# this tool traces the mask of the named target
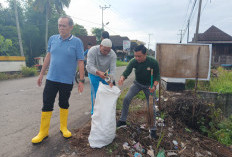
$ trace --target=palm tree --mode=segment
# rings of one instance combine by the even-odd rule
[[[70,1],[72,0],[35,0],[33,6],[34,4],[35,9],[39,10],[40,12],[45,13],[46,17],[46,21],[45,38],[45,50],[47,49],[48,35],[48,20],[51,13],[53,7],[55,6],[57,12],[60,14],[63,12],[63,7],[66,6],[64,7],[69,7]]]
[[[14,0],[14,9],[15,13],[16,23],[17,30],[19,43],[21,56],[24,56],[23,48],[22,43],[21,33],[19,23],[18,15],[17,4],[16,0]]]

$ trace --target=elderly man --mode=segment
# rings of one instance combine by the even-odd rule
[[[103,39],[100,45],[98,45],[91,47],[88,53],[87,58],[87,64],[86,68],[89,74],[90,83],[91,87],[91,95],[92,107],[91,114],[93,114],[93,107],[95,99],[99,84],[100,80],[103,84],[109,84],[112,88],[113,84],[112,81],[115,79],[116,63],[117,56],[116,56],[115,52],[111,49],[112,45],[112,43],[110,39]],[[109,80],[104,80],[106,79],[108,75],[109,75],[111,79]]]
[[[63,16],[58,19],[58,26],[59,34],[51,36],[48,42],[48,48],[44,63],[37,82],[38,86],[41,86],[42,82],[43,76],[48,66],[49,66],[46,82],[43,94],[43,105],[42,109],[41,118],[40,130],[37,136],[32,139],[32,143],[39,143],[43,141],[48,135],[50,123],[51,118],[55,99],[58,92],[59,92],[60,121],[60,130],[65,138],[69,138],[72,136],[71,132],[67,128],[67,124],[69,103],[69,99],[73,86],[74,79],[76,70],[78,64],[80,71],[80,76],[81,80],[79,81],[78,88],[79,92],[83,91],[84,68],[84,64],[83,45],[80,39],[71,35],[71,31],[73,28],[73,20],[68,16]]]

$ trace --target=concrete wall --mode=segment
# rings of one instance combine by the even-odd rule
[[[215,103],[216,107],[220,107],[226,117],[229,117],[232,113],[232,94],[221,94],[214,92],[208,92],[202,91],[198,91],[198,94],[208,101],[209,102]]]
[[[17,56],[0,56],[0,72],[6,72],[17,71],[21,71],[22,66],[26,66],[25,59],[25,57]]]

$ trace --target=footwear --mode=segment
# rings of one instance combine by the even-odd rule
[[[120,119],[117,123],[117,128],[126,127],[126,122],[124,121],[120,121]]]
[[[48,111],[50,112],[42,112],[41,115],[41,121],[40,130],[37,136],[36,136],[32,139],[32,143],[35,144],[42,142],[44,138],[45,139],[47,137],[48,137],[49,130],[50,124],[50,120],[52,115],[52,111]]]
[[[153,139],[158,139],[158,136],[156,134],[156,130],[150,130],[150,137]]]
[[[68,113],[68,109],[64,109],[60,108],[60,131],[62,132],[63,136],[63,137],[68,138],[69,138],[73,135],[71,133],[67,128]]]

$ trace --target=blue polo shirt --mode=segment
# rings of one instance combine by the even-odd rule
[[[60,35],[54,35],[49,38],[48,45],[48,51],[51,55],[49,69],[47,76],[48,80],[62,83],[71,84],[73,83],[77,66],[77,61],[80,60],[84,60],[84,54],[83,45],[82,41],[78,38],[72,35],[68,38],[64,40],[62,38]]]

